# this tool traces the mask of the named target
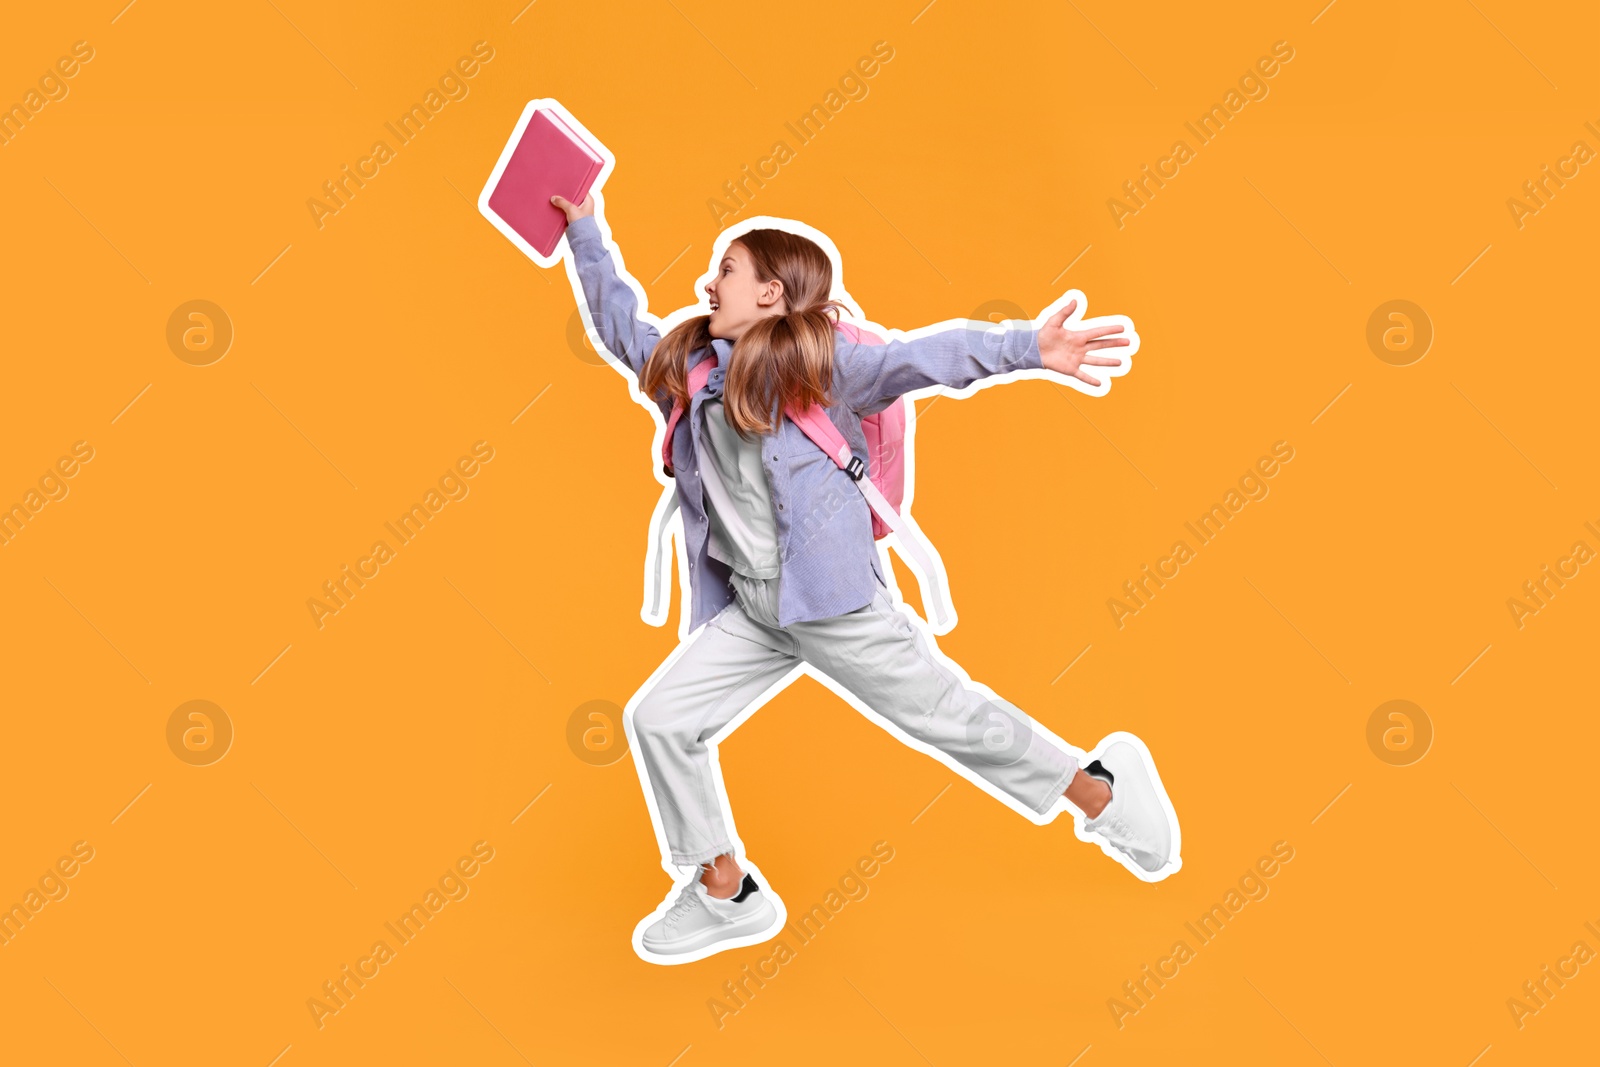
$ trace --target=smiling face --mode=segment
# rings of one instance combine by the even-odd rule
[[[730,244],[714,278],[705,288],[711,303],[709,329],[712,337],[735,341],[753,324],[763,317],[787,314],[782,282],[776,279],[764,282],[759,279],[752,256],[743,245],[735,241]]]

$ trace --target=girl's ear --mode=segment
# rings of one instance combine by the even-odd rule
[[[757,298],[758,306],[769,307],[777,305],[784,295],[783,282],[777,278],[764,283],[758,293]]]

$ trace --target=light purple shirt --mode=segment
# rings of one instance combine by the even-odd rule
[[[868,605],[880,584],[884,584],[866,502],[848,475],[790,421],[783,418],[773,432],[760,438],[762,461],[776,518],[780,549],[779,624],[783,626],[841,615]],[[986,376],[1041,369],[1037,329],[992,330],[992,324],[979,322],[908,340],[891,339],[884,345],[859,345],[839,335],[835,351],[833,400],[826,412],[856,455],[868,455],[860,419],[883,410],[899,396],[934,385],[961,389]],[[708,554],[708,523],[699,466],[709,452],[702,401],[722,395],[732,342],[716,338],[709,345],[719,364],[676,428],[671,448],[690,570],[690,630],[695,630],[734,599],[728,567]],[[593,322],[608,353],[638,377],[661,338],[659,330],[641,316],[634,289],[621,279],[594,216],[570,222],[566,235]],[[672,410],[671,398],[654,397],[664,415]],[[704,348],[688,357],[690,367],[707,356]]]

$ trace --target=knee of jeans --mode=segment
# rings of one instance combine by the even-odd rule
[[[641,742],[660,741],[671,741],[686,732],[682,716],[671,701],[659,699],[652,693],[643,698],[632,713],[632,721],[635,734]]]

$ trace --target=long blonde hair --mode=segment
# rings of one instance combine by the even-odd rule
[[[832,265],[827,255],[812,241],[779,229],[754,229],[735,239],[749,253],[760,282],[781,281],[788,314],[760,318],[735,343],[726,372],[723,400],[728,421],[742,436],[771,432],[786,406],[831,405],[836,323],[842,305],[828,298],[832,287]],[[647,396],[670,396],[687,409],[687,356],[711,344],[707,315],[681,322],[660,341],[645,366],[641,384]]]

